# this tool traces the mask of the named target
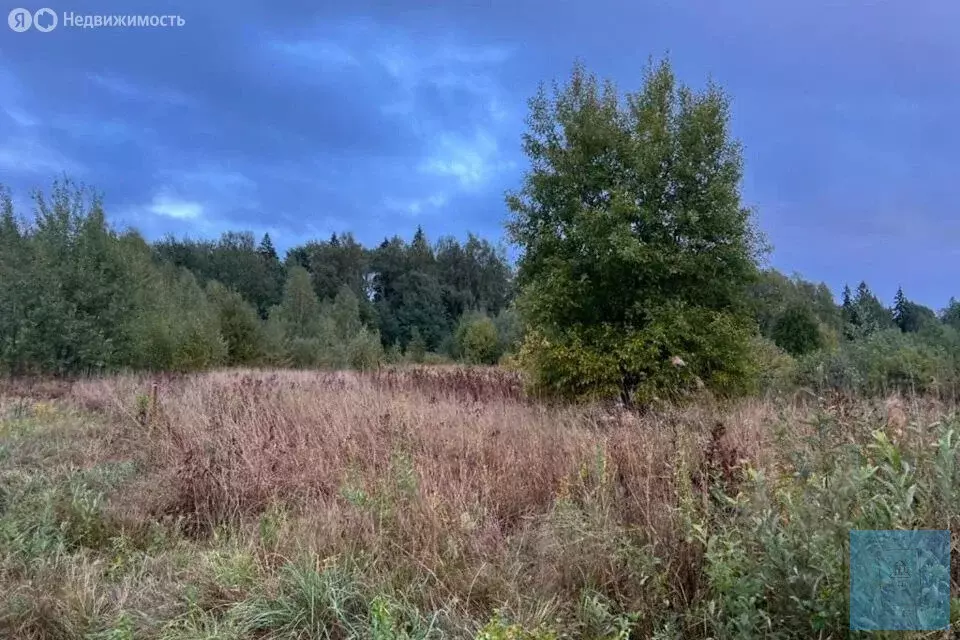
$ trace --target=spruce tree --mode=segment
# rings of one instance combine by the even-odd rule
[[[901,330],[901,331],[905,331],[905,323],[907,316],[907,301],[902,290],[902,287],[898,287],[894,300],[894,306],[892,312],[892,316],[894,321]]]

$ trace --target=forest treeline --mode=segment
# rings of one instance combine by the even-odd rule
[[[17,215],[9,193],[4,191],[0,216],[0,368],[6,375],[92,373],[123,370],[194,370],[220,366],[372,367],[385,362],[459,361],[491,364],[518,351],[525,333],[515,303],[514,273],[503,251],[471,234],[464,243],[448,237],[431,244],[421,228],[407,241],[395,236],[374,247],[364,247],[348,233],[294,247],[280,258],[268,234],[258,240],[250,233],[227,232],[215,241],[167,237],[150,244],[136,230],[118,231],[109,224],[99,196],[69,181],[60,181],[47,193],[34,193],[34,212]],[[770,269],[758,271],[745,296],[756,327],[754,350],[759,385],[803,384],[873,391],[896,388],[935,389],[952,387],[960,372],[960,303],[952,299],[941,313],[910,301],[900,291],[889,308],[862,282],[855,291],[845,290],[839,304],[828,287]]]
[[[0,219],[0,372],[13,375],[94,373],[124,370],[194,370],[224,366],[279,366],[369,369],[388,362],[509,362],[526,370],[532,386],[545,393],[575,398],[620,396],[624,401],[646,400],[706,387],[722,395],[803,386],[875,393],[898,389],[951,394],[960,384],[960,303],[953,299],[939,312],[911,301],[900,291],[888,307],[863,282],[836,301],[829,287],[760,267],[765,248],[750,211],[740,204],[742,164],[739,144],[730,138],[728,98],[712,84],[700,94],[677,84],[668,62],[649,69],[642,89],[625,97],[576,66],[569,83],[531,99],[529,129],[522,142],[531,165],[519,190],[508,195],[508,237],[521,251],[513,266],[502,248],[471,234],[462,242],[448,236],[432,242],[422,228],[366,248],[347,232],[293,247],[280,257],[269,236],[230,232],[215,240],[168,237],[150,243],[135,230],[117,230],[110,225],[100,195],[68,180],[56,181],[47,193],[33,193],[33,211],[14,211],[10,192],[3,191]]]
[[[420,228],[408,242],[396,236],[371,249],[361,246],[349,233],[294,247],[281,259],[267,234],[257,242],[251,233],[225,233],[217,240],[165,238],[150,244],[136,230],[118,231],[109,224],[99,195],[66,179],[55,183],[49,193],[33,193],[34,211],[26,216],[15,213],[9,193],[4,191],[0,216],[0,368],[9,374],[87,373],[125,369],[186,370],[242,365],[371,368],[381,361],[454,359],[493,364],[519,340],[519,322],[511,307],[511,270],[502,250],[470,234],[464,243],[445,237],[432,245]]]

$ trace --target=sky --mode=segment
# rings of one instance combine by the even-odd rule
[[[17,32],[0,24],[0,183],[10,187],[21,212],[30,212],[29,193],[64,175],[102,191],[108,216],[117,227],[134,226],[152,240],[164,234],[214,238],[227,229],[269,233],[280,249],[348,230],[369,246],[397,233],[408,239],[420,224],[431,239],[470,232],[504,243],[505,191],[518,188],[527,164],[520,147],[529,100],[541,82],[564,81],[576,59],[626,92],[639,89],[648,60],[668,55],[680,80],[696,88],[712,78],[731,98],[732,130],[745,149],[742,196],[773,248],[770,265],[838,289],[864,280],[889,304],[899,285],[910,298],[938,309],[960,291],[959,128],[954,125],[960,115],[960,4],[946,0],[771,2],[767,0],[689,1],[437,0],[213,2],[18,0],[17,7],[54,9],[61,23],[54,30]],[[65,15],[179,15],[183,27],[70,28],[62,23]]]

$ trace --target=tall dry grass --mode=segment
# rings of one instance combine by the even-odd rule
[[[557,407],[530,403],[518,395],[515,376],[492,369],[453,370],[389,370],[374,374],[261,371],[218,372],[175,379],[117,378],[76,382],[70,394],[81,405],[111,411],[136,445],[148,472],[123,503],[142,519],[177,519],[197,537],[228,523],[254,522],[282,508],[282,554],[307,552],[322,557],[348,554],[372,557],[383,572],[404,575],[414,572],[423,583],[421,606],[439,608],[454,601],[476,616],[509,602],[522,610],[525,601],[574,602],[588,585],[629,606],[659,597],[679,607],[697,596],[700,550],[684,537],[677,519],[684,486],[707,503],[711,476],[735,486],[742,463],[759,469],[776,467],[778,454],[771,443],[772,425],[789,419],[799,424],[804,408],[753,401],[722,407],[706,403],[644,415],[597,406]],[[652,590],[642,575],[644,558],[668,558],[669,583]]]
[[[368,374],[291,371],[227,371],[187,376],[131,376],[40,384],[12,384],[0,393],[0,415],[11,417],[0,471],[21,503],[0,516],[0,582],[8,580],[19,604],[0,609],[0,629],[45,638],[66,619],[77,630],[61,637],[82,637],[106,618],[131,614],[137,637],[181,638],[159,630],[163,619],[211,639],[266,632],[321,637],[329,623],[333,637],[366,637],[369,618],[387,602],[396,620],[414,620],[443,632],[408,637],[473,637],[496,609],[534,629],[542,624],[579,637],[644,637],[730,637],[768,628],[765,615],[805,628],[815,617],[840,630],[845,603],[808,585],[845,585],[838,537],[854,526],[942,526],[938,514],[953,513],[953,410],[928,399],[749,399],[722,405],[711,400],[639,414],[609,406],[550,406],[521,397],[515,375],[492,368],[385,369]],[[56,588],[51,577],[65,565],[85,576],[84,598],[101,604],[89,612],[63,595],[35,601],[29,594]],[[801,582],[775,559],[792,558],[808,569]],[[210,625],[229,625],[237,634],[203,635]],[[319,607],[318,599],[331,598],[321,618],[301,618]],[[115,580],[128,584],[130,599],[115,598]],[[876,465],[882,478],[861,474],[862,465]],[[868,511],[883,502],[890,511]]]

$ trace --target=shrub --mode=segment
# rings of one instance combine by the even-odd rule
[[[934,346],[917,339],[914,335],[902,333],[895,329],[875,333],[852,345],[854,356],[863,377],[864,392],[873,394],[897,391],[920,392],[935,392],[941,389],[949,374],[949,367],[939,351]]]
[[[418,363],[423,363],[426,352],[426,343],[417,327],[412,327],[410,339],[406,347],[405,355],[411,362]]]
[[[557,640],[557,634],[549,629],[541,628],[530,630],[518,624],[506,622],[499,614],[493,617],[478,633],[475,640]]]
[[[391,364],[398,364],[402,362],[404,357],[402,349],[398,342],[393,342],[384,352],[384,362]]]
[[[349,366],[360,371],[375,369],[384,356],[379,333],[375,331],[371,331],[362,326],[348,345]]]
[[[433,366],[442,365],[449,365],[455,362],[448,356],[441,353],[427,352],[423,356],[422,364]]]
[[[619,396],[623,401],[645,403],[657,397],[677,396],[702,384],[723,395],[742,393],[756,385],[756,369],[750,353],[751,327],[731,315],[683,305],[669,305],[657,311],[651,323],[642,329],[627,332],[609,324],[593,329],[574,328],[547,338],[537,332],[529,333],[519,356],[531,376],[534,390],[581,399]]]
[[[226,343],[227,349],[226,363],[232,365],[252,363],[260,357],[263,340],[261,334],[261,322],[255,309],[243,299],[239,293],[230,290],[213,280],[207,287],[208,295],[213,306],[220,333]]]
[[[469,313],[462,316],[455,332],[456,356],[465,362],[471,364],[495,364],[499,356],[499,343],[496,326],[492,320],[485,315],[477,313]]]
[[[510,307],[500,311],[494,318],[494,322],[498,339],[498,351],[501,356],[514,353],[519,349],[523,339],[523,326],[519,314],[515,308]]]
[[[288,351],[291,363],[294,367],[307,368],[315,367],[320,364],[323,356],[323,346],[321,342],[318,338],[311,338],[295,337],[290,339]]]
[[[753,354],[757,371],[757,383],[759,392],[777,392],[786,391],[794,385],[797,374],[797,361],[787,353],[782,350],[774,343],[767,339],[758,336],[754,338],[751,350]]]
[[[776,319],[772,332],[772,337],[777,346],[793,356],[799,356],[821,348],[823,341],[818,321],[814,313],[807,305],[791,305]]]
[[[214,367],[224,363],[228,355],[228,345],[219,332],[215,323],[206,323],[202,317],[193,317],[188,319],[187,324],[178,337],[177,344],[174,354],[173,369],[180,371],[195,371]]]
[[[951,339],[950,330],[923,333],[902,333],[897,329],[877,331],[853,342],[846,342],[837,350],[816,352],[800,359],[798,380],[817,389],[862,393],[869,395],[881,395],[896,391],[918,393],[948,393],[955,389],[957,378],[956,362],[948,345]]]
[[[291,365],[288,343],[284,325],[276,306],[270,312],[261,334],[262,338],[261,355],[264,363],[276,366],[287,366]]]
[[[839,348],[832,350],[823,350],[801,357],[797,362],[797,380],[800,385],[810,387],[818,391],[827,390],[854,393],[863,387],[861,374],[848,348]]]
[[[862,427],[854,437],[861,441],[855,446],[837,446],[852,436],[831,416],[821,415],[814,448],[803,453],[791,442],[777,443],[784,451],[796,456],[792,474],[768,476],[749,468],[737,496],[728,496],[729,516],[720,523],[694,525],[695,537],[703,543],[707,592],[699,607],[710,624],[713,637],[761,638],[776,632],[776,637],[845,637],[848,619],[849,575],[846,546],[850,529],[891,529],[942,528],[955,500],[940,487],[955,481],[954,466],[958,448],[953,425],[937,428],[930,443],[937,454],[914,457],[880,431],[865,434]]]

